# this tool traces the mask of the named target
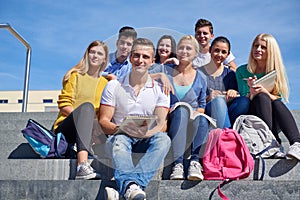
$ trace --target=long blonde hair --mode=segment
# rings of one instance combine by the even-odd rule
[[[249,72],[254,73],[255,73],[256,68],[257,66],[257,62],[254,58],[252,52],[256,41],[261,40],[266,42],[267,46],[267,52],[266,71],[264,72],[268,73],[272,71],[272,70],[276,70],[277,72],[277,76],[272,94],[282,96],[287,103],[289,99],[289,92],[288,81],[286,71],[283,62],[280,49],[278,44],[275,38],[270,34],[267,34],[263,33],[256,36],[252,44],[249,58],[247,68]]]
[[[64,76],[63,81],[68,81],[72,72],[77,72],[83,75],[87,72],[90,66],[88,56],[89,52],[92,47],[98,46],[102,46],[105,52],[105,56],[106,56],[105,60],[100,67],[100,68],[99,72],[103,71],[107,65],[108,61],[108,54],[109,52],[107,44],[102,41],[96,40],[89,44],[89,45],[84,54],[84,55],[77,65],[76,65],[69,70]]]

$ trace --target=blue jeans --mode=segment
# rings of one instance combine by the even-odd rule
[[[243,115],[248,114],[250,107],[250,99],[244,96],[240,96],[232,100],[228,105],[228,112],[231,124],[233,126],[234,123],[237,118],[241,115]]]
[[[106,150],[111,153],[114,170],[114,176],[117,184],[119,188],[119,194],[124,195],[126,188],[129,183],[134,182],[139,185],[144,190],[148,184],[152,179],[169,150],[171,144],[170,139],[167,134],[162,132],[159,132],[149,138],[143,139],[136,139],[129,136],[125,134],[120,134],[114,135],[109,137],[106,143]],[[135,166],[132,159],[132,153],[142,153],[143,155]]]
[[[209,102],[207,104],[205,110],[206,114],[210,116],[215,119],[216,119],[217,127],[218,128],[230,128],[231,126],[230,120],[229,118],[227,105],[226,100],[222,97],[217,96]]]
[[[227,106],[226,100],[222,97],[216,97],[207,104],[205,110],[206,114],[207,114],[213,118],[216,119],[218,128],[230,128],[233,124],[237,117],[243,114],[247,114],[250,106],[250,102],[248,98],[243,96],[233,99]]]
[[[169,114],[169,122],[168,133],[171,139],[173,148],[173,159],[175,164],[179,163],[183,163],[183,156],[185,151],[186,143],[188,135],[192,137],[191,150],[191,160],[195,160],[199,162],[200,155],[199,154],[201,146],[205,141],[208,134],[208,122],[206,118],[202,116],[198,117],[194,120],[190,120],[189,113],[189,109],[179,106],[174,111]]]

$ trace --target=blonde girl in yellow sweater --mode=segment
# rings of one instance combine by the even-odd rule
[[[69,70],[65,75],[63,79],[63,87],[59,96],[58,104],[59,112],[58,117],[54,124],[54,129],[55,133],[63,133],[68,143],[77,145],[77,157],[78,161],[77,168],[76,179],[95,179],[100,178],[100,175],[92,168],[88,162],[88,153],[90,153],[93,128],[99,124],[97,119],[99,115],[99,109],[102,92],[106,85],[108,80],[101,75],[101,73],[105,68],[108,62],[108,47],[103,41],[93,41],[88,47],[79,63]]]

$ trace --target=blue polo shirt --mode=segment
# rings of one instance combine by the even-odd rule
[[[116,57],[116,52],[109,54],[109,63],[104,71],[104,72],[113,74],[117,76],[119,81],[120,79],[124,78],[123,77],[131,71],[132,66],[128,58],[122,63],[117,62]],[[102,74],[105,75],[105,74],[106,73]]]

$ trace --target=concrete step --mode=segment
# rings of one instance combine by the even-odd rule
[[[0,180],[75,180],[77,161],[76,159],[3,159],[1,162],[1,169],[6,169],[0,171]],[[300,165],[298,161],[294,159],[265,159],[265,171],[264,180],[271,180],[275,181],[280,180],[300,180]],[[100,158],[102,159],[90,159],[91,166],[101,174],[103,180],[110,180],[113,176],[113,171],[110,159]],[[171,172],[171,160],[165,159],[153,180],[168,180]],[[255,166],[254,170],[247,180],[257,180],[260,178],[262,171],[262,166],[260,160],[255,160]]]
[[[105,200],[105,187],[115,187],[115,183],[111,181],[91,180],[87,181],[71,180],[66,181],[62,180],[53,181],[33,180],[15,181],[17,180],[0,180],[0,199],[6,199],[10,200],[19,199],[37,199],[41,200],[46,199],[54,199],[58,200],[63,199],[84,200]],[[252,181],[240,180],[238,181],[234,181],[222,187],[222,192],[232,200],[245,200],[262,199],[266,200],[283,199],[296,200],[300,199],[300,191],[299,189],[300,181]],[[199,182],[187,181],[171,181],[157,180],[155,181],[151,181],[145,191],[147,195],[147,200],[178,200],[187,199],[191,200],[208,199],[212,195],[213,200],[222,199],[218,196],[217,191],[213,192],[220,182],[221,181],[203,181]]]
[[[113,175],[111,165],[111,161],[101,156],[97,159],[90,161],[93,167],[103,175],[102,180],[83,181],[73,180],[75,178],[77,159],[40,159],[33,151],[20,132],[26,125],[28,118],[34,119],[50,129],[58,113],[0,113],[0,156],[1,162],[0,169],[0,200],[7,199],[105,199],[104,190],[105,186],[116,187],[115,182],[110,180]],[[296,160],[286,159],[266,159],[266,168],[264,181],[256,181],[261,173],[261,163],[256,161],[255,169],[249,178],[245,180],[235,181],[224,186],[222,190],[231,199],[262,199],[266,200],[270,199],[300,199],[300,164]],[[168,180],[171,171],[170,158],[168,157],[146,189],[147,195],[147,199],[208,199],[213,190],[217,187],[220,181],[203,181],[199,182],[185,181],[172,181]],[[300,127],[300,110],[292,112],[296,120],[298,127]],[[281,136],[286,152],[288,149],[288,143],[285,137]],[[100,148],[96,153],[102,156],[103,149]],[[220,199],[216,191],[212,199]]]
[[[44,126],[47,128],[51,129],[52,126],[57,116],[56,112],[33,112],[29,113],[0,113],[0,128],[1,126],[0,132],[11,130],[17,130],[19,131],[25,127],[26,127],[27,122],[30,118],[35,120],[39,122]]]

